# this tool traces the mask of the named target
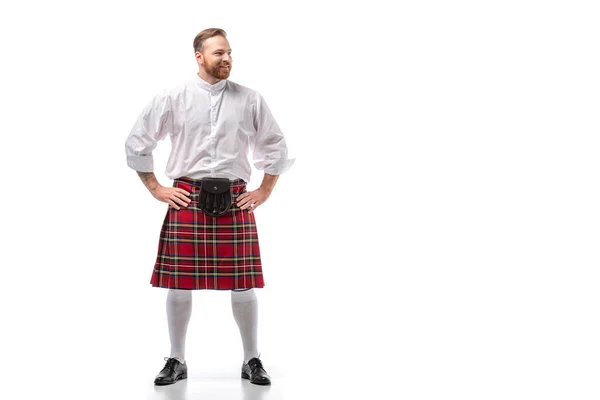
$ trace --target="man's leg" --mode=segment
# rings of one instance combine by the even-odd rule
[[[192,307],[192,295],[191,290],[187,290],[169,289],[166,303],[168,324],[171,348],[170,358],[177,358],[181,363],[185,363],[185,348],[186,334],[191,315]]]
[[[244,362],[248,362],[251,358],[258,357],[257,344],[258,309],[257,297],[254,289],[248,289],[244,290],[231,290],[231,301],[234,318],[239,328],[243,346],[244,354]]]
[[[242,377],[248,379],[253,383],[257,384],[266,385],[270,384],[270,378],[264,369],[258,353],[257,346],[258,306],[256,294],[253,288],[244,290],[231,290],[231,301],[234,318],[239,328],[244,351],[244,362],[242,366]]]
[[[192,306],[192,294],[190,290],[169,289],[166,304],[168,325],[171,347],[170,358],[165,358],[166,362],[165,366],[157,376],[154,382],[158,385],[168,385],[174,383],[178,380],[187,378],[187,366],[185,363],[185,346],[186,334],[191,314]]]

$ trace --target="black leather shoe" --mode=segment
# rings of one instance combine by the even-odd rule
[[[187,365],[180,362],[175,358],[169,358],[165,357],[166,363],[164,367],[161,371],[156,377],[154,381],[154,385],[167,385],[175,383],[179,379],[187,379]]]
[[[255,357],[249,360],[248,363],[243,363],[242,368],[242,372],[241,377],[244,379],[249,379],[251,383],[259,385],[270,385],[271,383],[270,378],[263,367],[260,359]]]

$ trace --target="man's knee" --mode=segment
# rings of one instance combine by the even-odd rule
[[[192,296],[191,290],[173,289],[169,289],[168,298],[169,301],[177,303],[184,303],[191,302]]]

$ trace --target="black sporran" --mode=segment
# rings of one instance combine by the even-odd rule
[[[223,215],[231,208],[232,202],[232,197],[229,179],[223,178],[203,178],[201,181],[199,205],[202,211],[206,214],[215,217]]]

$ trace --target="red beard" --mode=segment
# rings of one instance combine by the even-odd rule
[[[218,79],[227,79],[229,76],[232,68],[231,64],[223,65],[211,65],[209,64],[206,69],[207,72],[212,76]],[[226,70],[222,68],[219,68],[222,66],[229,66],[229,70]]]

